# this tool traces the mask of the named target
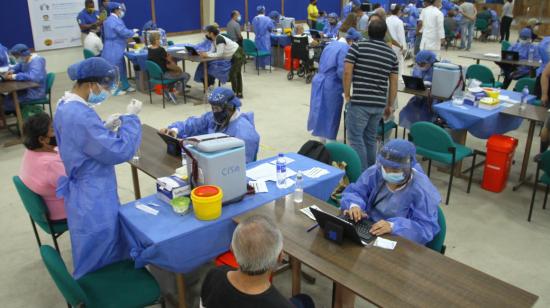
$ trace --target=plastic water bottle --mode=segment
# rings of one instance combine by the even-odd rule
[[[280,153],[278,156],[276,164],[276,168],[277,186],[279,188],[285,188],[286,178],[286,161],[284,155],[285,154]]]
[[[531,45],[529,48],[528,53],[528,62],[533,62],[534,58],[534,46]]]
[[[303,176],[301,172],[302,171],[298,171],[296,178],[295,188],[294,195],[294,202],[297,203],[302,203],[303,199]]]
[[[529,95],[529,91],[528,86],[525,86],[523,90],[522,91],[521,99],[520,104],[520,110],[524,110],[526,106],[527,102],[527,98]]]

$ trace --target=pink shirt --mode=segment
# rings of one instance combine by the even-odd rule
[[[49,217],[50,220],[57,220],[66,219],[63,199],[57,198],[56,195],[57,182],[60,176],[64,176],[65,172],[64,165],[58,152],[41,152],[25,150],[20,169],[19,175],[24,184],[31,190],[43,198],[48,208],[50,214]]]

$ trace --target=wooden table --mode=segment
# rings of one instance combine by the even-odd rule
[[[535,126],[537,122],[545,122],[549,114],[545,107],[531,105],[527,104],[524,110],[520,110],[519,103],[509,108],[504,109],[501,113],[518,117],[525,119],[529,121],[529,125],[528,134],[526,142],[522,165],[520,175],[518,183],[513,188],[514,192],[518,189],[528,180],[527,174],[527,170],[530,158],[530,153],[535,130]]]
[[[481,60],[485,61],[496,62],[514,65],[519,66],[528,66],[532,68],[537,68],[541,65],[539,61],[532,61],[530,62],[526,60],[522,60],[514,61],[501,59],[501,57],[492,57],[481,54],[473,53],[469,53],[467,54],[458,56],[461,58],[473,59],[476,60],[476,64],[479,64]]]
[[[20,144],[23,130],[23,120],[19,101],[17,91],[25,90],[27,89],[39,87],[40,85],[34,82],[28,81],[4,81],[0,83],[0,93],[11,93],[13,99],[19,132],[20,136],[17,140],[4,143],[4,147]],[[3,114],[3,102],[1,102],[0,110]]]
[[[181,166],[181,159],[166,153],[166,144],[157,133],[158,130],[146,124],[142,124],[142,139],[140,147],[140,158],[136,161],[132,160],[128,162],[131,166],[132,177],[135,196],[136,200],[141,198],[139,180],[137,171],[140,170],[154,179],[174,174],[175,170]]]
[[[300,263],[304,264],[377,306],[388,307],[529,307],[534,305],[539,297],[516,287],[410,241],[396,236],[383,236],[398,242],[395,250],[387,250],[375,247],[362,247],[346,240],[343,245],[338,245],[326,240],[319,229],[306,233],[307,228],[314,223],[298,209],[315,204],[327,212],[337,213],[337,209],[317,199],[305,194],[303,203],[298,205],[289,198],[279,200],[242,215],[234,219],[237,223],[253,215],[264,215],[273,219],[284,235],[284,251],[291,257],[292,269],[292,295],[300,293]]]

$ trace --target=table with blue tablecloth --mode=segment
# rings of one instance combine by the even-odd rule
[[[148,58],[148,52],[146,48],[144,48],[138,51],[132,50],[131,50],[124,53],[124,54],[134,65],[138,65],[142,71],[147,71],[146,62]],[[167,47],[167,52],[172,52],[185,49],[185,46],[194,46],[191,44],[177,44]]]
[[[494,109],[490,110],[481,109],[473,106],[465,105],[457,106],[453,105],[451,101],[447,101],[439,104],[433,105],[433,109],[440,117],[444,119],[449,127],[454,130],[466,130],[474,136],[482,139],[486,139],[495,134],[503,134],[516,129],[521,125],[523,119],[501,113],[506,107],[502,105]],[[521,93],[505,90],[501,90],[501,94],[505,95],[516,101],[520,101],[521,97]],[[536,99],[534,96],[530,95],[527,101],[532,101]]]
[[[279,68],[284,68],[284,47],[291,45],[291,36],[283,34],[277,34],[271,33],[272,57],[272,65]]]
[[[285,46],[291,45],[291,36],[284,34],[273,34],[272,32],[271,37],[271,45],[274,46],[287,47]]]
[[[191,213],[181,216],[174,213],[171,206],[159,200],[153,195],[141,199],[121,206],[119,214],[122,231],[130,246],[130,255],[135,261],[137,267],[153,264],[171,272],[182,273],[187,273],[228,250],[235,225],[232,218],[243,213],[278,199],[293,192],[294,187],[279,190],[274,182],[267,182],[269,192],[252,195],[248,195],[240,202],[224,206],[222,210],[222,216],[214,221],[200,221]],[[305,192],[322,200],[327,200],[343,176],[343,171],[297,154],[291,153],[286,155],[295,160],[287,166],[294,171],[305,170],[315,167],[322,167],[330,173],[315,179],[304,177],[303,185]],[[153,202],[161,206],[154,208],[160,211],[157,216],[143,212],[135,207],[136,202],[144,203]],[[248,169],[273,160],[275,157],[246,165]]]

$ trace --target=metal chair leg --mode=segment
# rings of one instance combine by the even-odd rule
[[[475,165],[477,153],[476,155],[475,151],[472,160],[472,165],[470,170],[470,174],[468,184],[467,193],[470,193],[471,185],[473,177],[473,176]]]
[[[451,191],[453,178],[454,176],[454,171],[455,165],[454,158],[451,166],[450,175],[450,177],[448,187],[447,195],[446,199],[446,203],[444,204],[448,205],[450,199],[450,195]]]
[[[550,185],[546,185],[545,196],[543,206],[543,207],[541,208],[546,209],[546,202],[547,204],[548,194],[550,189]]]
[[[41,241],[37,230],[36,225],[32,218],[29,215],[29,217],[31,221],[31,226],[32,224],[33,229],[36,239],[39,249],[41,245]]]
[[[152,92],[151,83],[148,83],[150,102],[150,104],[153,104],[152,99]]]
[[[428,170],[427,174],[429,178],[430,177],[431,171],[432,160],[428,160]]]
[[[527,221],[530,222],[531,220],[534,203],[536,194],[537,188],[539,181],[539,169],[540,165],[538,163],[536,172],[535,183],[534,183],[532,196],[529,211]]]

